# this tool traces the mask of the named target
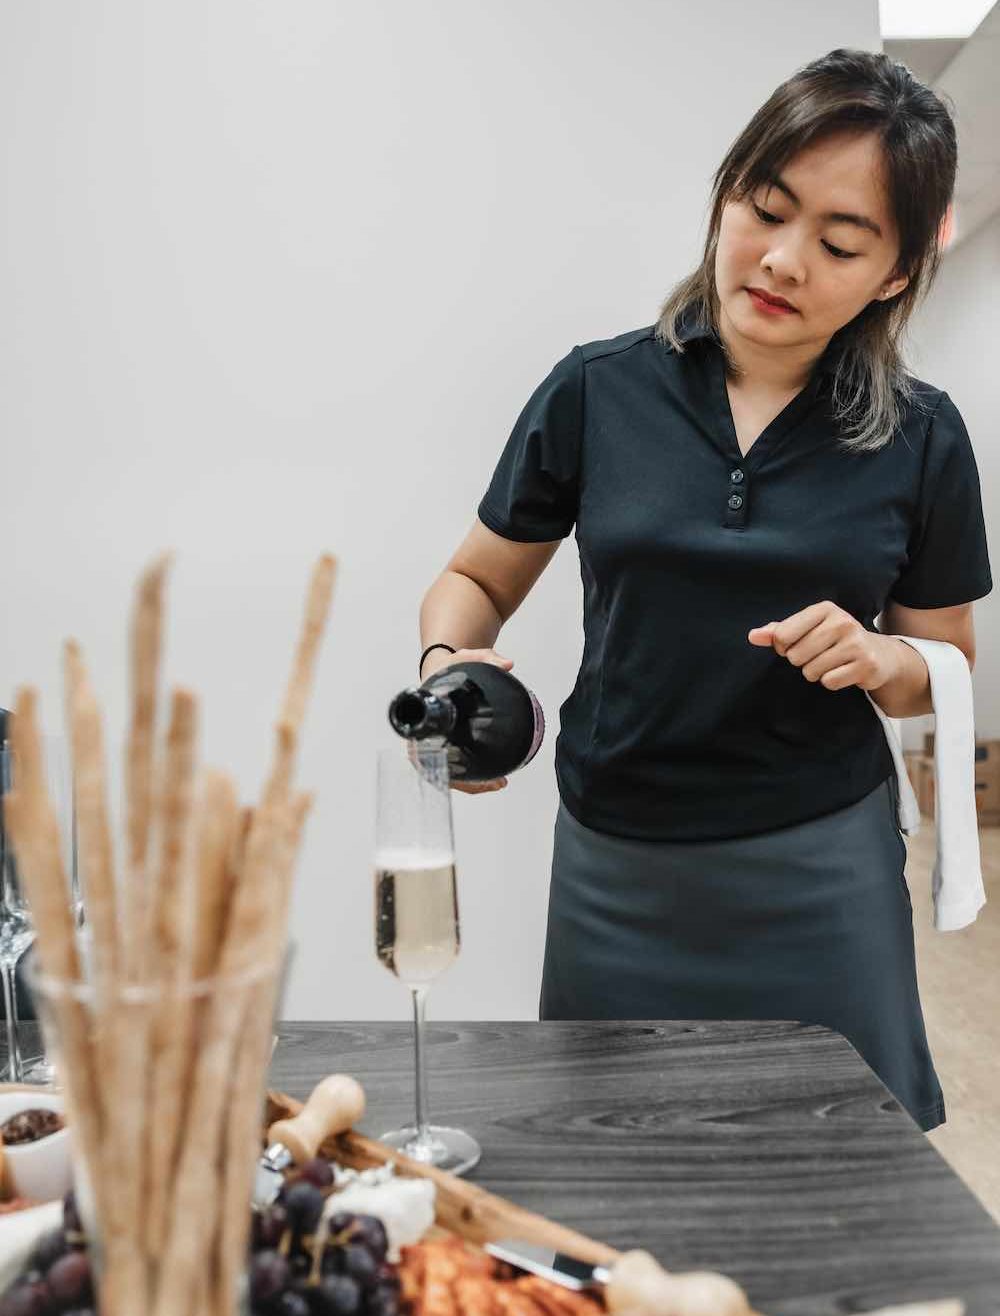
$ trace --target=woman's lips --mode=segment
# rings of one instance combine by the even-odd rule
[[[797,313],[795,308],[776,304],[768,301],[758,295],[748,288],[746,290],[753,306],[764,313],[774,315],[788,315]]]

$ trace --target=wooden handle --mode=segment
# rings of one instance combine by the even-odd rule
[[[365,1108],[365,1095],[360,1083],[346,1075],[330,1075],[315,1087],[301,1110],[290,1118],[280,1119],[271,1124],[268,1130],[268,1144],[280,1143],[286,1148],[297,1165],[315,1157],[322,1143],[329,1137],[347,1131],[363,1115]]]

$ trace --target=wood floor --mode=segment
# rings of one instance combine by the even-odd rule
[[[925,1135],[1000,1223],[1000,826],[980,829],[980,845],[987,902],[972,925],[957,932],[935,932],[931,920],[931,876],[936,846],[935,822],[924,816],[918,835],[908,837],[906,874],[912,900],[919,989],[931,1052],[945,1095],[947,1122]]]

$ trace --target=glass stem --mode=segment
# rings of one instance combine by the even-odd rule
[[[11,1083],[19,1083],[23,1082],[23,1069],[18,1044],[15,1002],[14,972],[16,965],[5,955],[0,957],[0,974],[2,981],[5,1012],[8,1054],[8,1076]]]
[[[416,1077],[416,1118],[417,1142],[424,1146],[429,1146],[431,1140],[428,1125],[428,1111],[427,1080],[425,1058],[425,1009],[428,987],[412,989],[414,1016]]]

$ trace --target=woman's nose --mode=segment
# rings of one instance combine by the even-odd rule
[[[771,245],[761,261],[762,268],[768,272],[776,281],[786,281],[800,284],[805,276],[805,267],[804,254],[799,243],[792,237],[783,235],[782,240]]]

